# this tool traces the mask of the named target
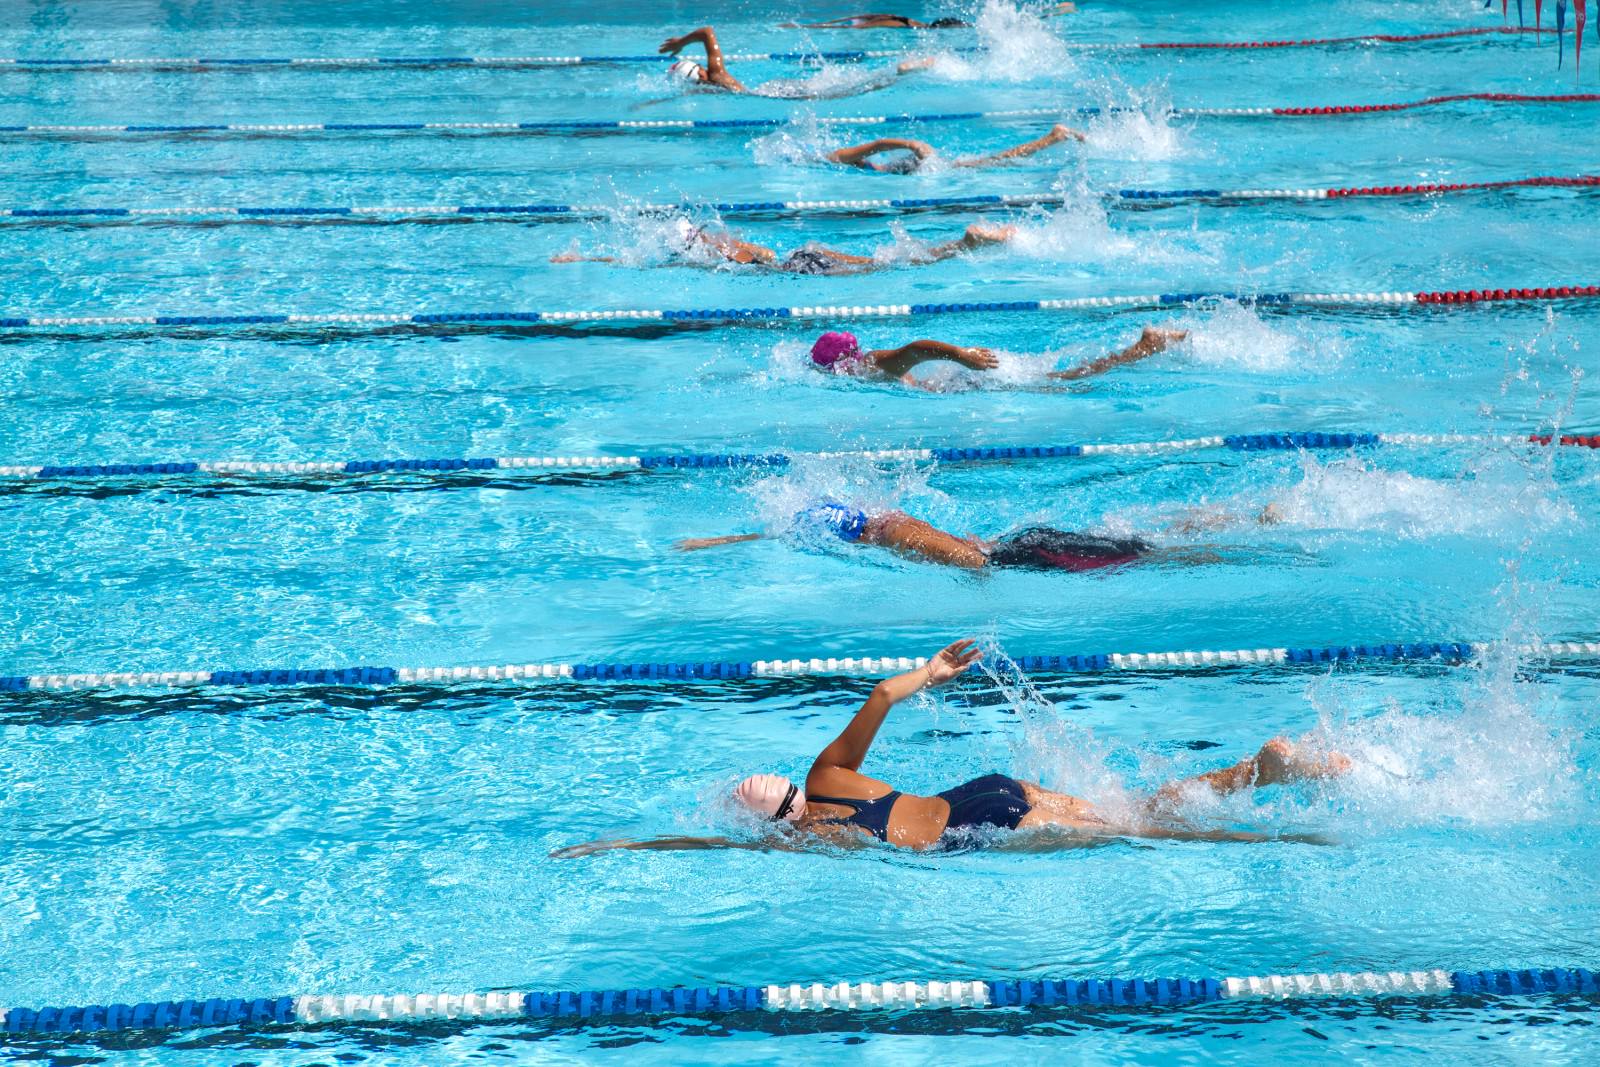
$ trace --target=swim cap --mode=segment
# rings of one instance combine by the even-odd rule
[[[846,332],[825,332],[816,340],[811,351],[812,360],[818,367],[829,368],[842,361],[855,358],[860,355],[859,342],[853,334]]]
[[[787,778],[772,774],[759,774],[746,777],[733,791],[739,801],[756,812],[773,820],[786,819],[792,821],[797,820],[805,810],[806,804],[804,793]]]
[[[831,500],[823,500],[807,506],[796,515],[797,522],[830,532],[847,542],[858,542],[865,532],[868,524],[868,517],[862,510]]]
[[[705,69],[692,60],[681,58],[671,64],[667,70],[670,75],[689,81],[704,81]]]

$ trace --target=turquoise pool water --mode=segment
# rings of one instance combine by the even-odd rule
[[[999,768],[1102,801],[1236,759],[1273,734],[1314,732],[1354,754],[1358,772],[1336,786],[1261,794],[1194,814],[1217,825],[1321,833],[1333,846],[1127,843],[1054,855],[630,853],[554,861],[551,849],[600,836],[748,832],[719,798],[745,772],[802,773],[870,687],[837,681],[4,695],[0,724],[0,1006],[308,993],[1597,965],[1597,673],[1493,657],[1483,666],[1017,679],[1003,670],[898,709],[868,765],[923,793]],[[1273,2],[1222,15],[1191,4],[1095,5],[1044,30],[998,5],[928,47],[980,46],[881,91],[814,104],[684,94],[656,68],[0,72],[0,124],[796,117],[783,132],[6,138],[0,161],[0,206],[606,202],[624,210],[607,222],[0,222],[0,316],[877,304],[1181,291],[1356,291],[1594,284],[1600,197],[1562,189],[1395,200],[1128,207],[1100,195],[1116,188],[1313,188],[1592,172],[1596,107],[1472,105],[1349,119],[1169,119],[1164,108],[1373,103],[1458,91],[1572,92],[1572,56],[1524,39],[1279,52],[1076,53],[1062,40],[1261,39],[1498,25],[1471,0],[1311,7]],[[924,654],[969,632],[1014,655],[1442,640],[1594,639],[1596,455],[1462,446],[1305,455],[1217,453],[968,466],[812,461],[787,471],[188,483],[0,486],[0,673]],[[0,332],[0,464],[743,451],[1151,440],[1282,430],[1511,434],[1600,428],[1589,368],[1600,319],[1570,302],[1438,310],[1261,310],[1230,304],[1157,312],[961,315],[855,323],[869,345],[933,336],[1002,351],[991,379],[944,371],[938,393],[823,377],[806,369],[813,324],[668,331],[53,330]],[[289,1029],[3,1039],[5,1055],[45,1062],[298,1064],[366,1061],[979,1062],[1422,1059],[1549,1063],[1593,1058],[1593,1000],[1231,1004],[1181,1011],[1003,1012]],[[714,21],[733,51],[912,46],[914,35],[780,31],[769,4],[659,4],[647,17],[571,4],[285,2],[232,11],[143,3],[35,3],[0,29],[0,55],[643,54],[674,30]],[[783,527],[797,502],[826,494],[988,536],[1038,522],[1215,549],[1221,562],[1076,575],[1005,572],[981,579],[793,536],[686,556],[675,539]],[[784,250],[811,240],[883,258],[877,274],[821,279],[663,264],[664,222],[626,212],[637,201],[955,196],[1057,191],[1067,203],[1050,211],[729,219],[731,229]],[[1089,141],[1004,167],[898,176],[844,172],[816,161],[846,139],[805,116],[1014,109],[1067,104],[1140,106],[1083,123]],[[1129,342],[1151,322],[1191,329],[1190,343],[1132,369],[1052,390],[1043,373]],[[912,253],[981,217],[1022,227],[1016,245],[922,267]],[[913,131],[950,152],[991,151],[1044,132],[1034,120],[946,124]],[[1168,528],[1198,506],[1248,514],[1272,501],[1286,521],[1183,535]],[[617,264],[550,264],[572,249],[618,257]],[[757,81],[798,71],[775,61],[735,70]],[[815,75],[842,85],[875,60]],[[1600,82],[1590,45],[1579,90]]]

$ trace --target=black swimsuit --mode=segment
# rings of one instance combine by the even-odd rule
[[[950,804],[950,812],[944,832],[976,826],[995,826],[1013,831],[1031,810],[1021,783],[1012,777],[991,773],[935,795]],[[851,809],[851,814],[842,818],[826,820],[835,824],[855,826],[887,842],[888,825],[894,804],[904,794],[892,790],[883,796],[869,800],[813,795],[807,797],[808,803],[833,804]]]

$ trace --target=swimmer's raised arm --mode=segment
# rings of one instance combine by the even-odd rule
[[[865,356],[886,376],[900,379],[908,384],[918,384],[909,378],[909,372],[920,363],[936,360],[955,362],[974,370],[992,370],[999,366],[999,361],[989,349],[981,347],[966,347],[930,339],[919,339],[894,349],[869,351]]]
[[[964,639],[953,643],[942,650],[923,667],[881,681],[839,736],[820,753],[814,762],[811,774],[831,768],[858,771],[889,711],[894,705],[924,688],[940,685],[964,673],[983,656],[973,639]]]
[[[658,51],[663,54],[676,54],[689,44],[696,43],[703,45],[706,55],[705,81],[736,92],[746,92],[745,86],[732,76],[727,67],[714,29],[710,26],[704,26],[686,34],[668,39],[659,46]]]
[[[901,150],[911,152],[920,161],[936,155],[936,150],[926,142],[912,139],[898,138],[881,138],[861,144],[838,149],[828,155],[827,159],[832,162],[852,166],[865,166],[867,161],[871,156],[885,152]]]

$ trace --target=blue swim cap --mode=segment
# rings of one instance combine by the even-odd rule
[[[832,533],[847,542],[857,542],[863,536],[868,522],[867,515],[860,510],[832,500],[824,500],[808,506],[796,515],[797,523],[809,526]]]

